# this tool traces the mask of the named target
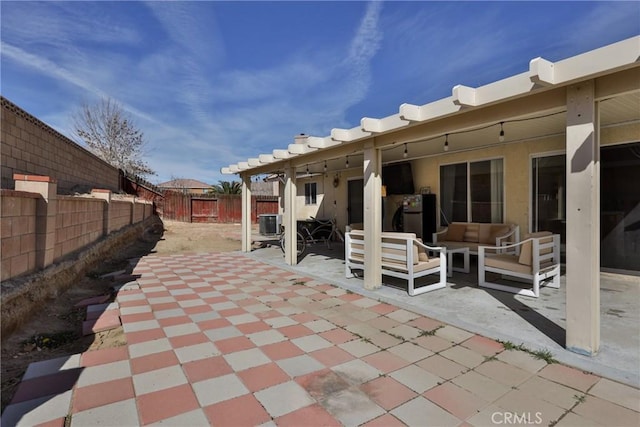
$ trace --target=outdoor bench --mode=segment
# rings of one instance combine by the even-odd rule
[[[408,294],[413,296],[445,287],[446,283],[447,262],[445,248],[428,246],[424,244],[412,233],[382,232],[381,265],[383,275],[404,279],[408,281]],[[353,230],[346,233],[345,246],[345,274],[347,278],[353,275],[352,269],[364,270],[364,257],[365,253],[364,240],[364,230]],[[415,287],[416,279],[432,274],[439,274],[438,282],[431,284]],[[438,253],[435,257],[428,257],[427,251]]]

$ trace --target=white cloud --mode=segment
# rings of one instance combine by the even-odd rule
[[[224,42],[222,36],[218,30],[214,9],[209,2],[162,2],[152,1],[145,4],[162,26],[173,44],[183,53],[179,56],[194,58],[192,63],[215,67],[223,63],[225,55]]]
[[[198,69],[192,69],[192,77],[196,80],[177,82],[181,100],[189,100],[189,118],[194,125],[191,129],[189,142],[183,140],[180,145],[207,153],[217,162],[216,173],[219,166],[237,162],[291,143],[295,134],[302,132],[325,136],[334,126],[349,125],[345,121],[346,110],[364,97],[370,85],[370,62],[378,50],[381,37],[378,26],[381,4],[370,3],[352,40],[343,54],[330,47],[312,53],[291,51],[291,55],[274,68],[245,70],[226,69],[208,76],[207,85],[213,89],[206,91],[197,83]],[[346,54],[346,60],[338,59]]]
[[[640,4],[636,1],[620,1],[618,2],[607,2],[595,5],[591,12],[582,16],[567,26],[566,37],[562,38],[561,46],[565,49],[571,49],[573,55],[581,52],[599,47],[640,34]]]
[[[47,46],[63,46],[67,48],[72,48],[75,41],[86,41],[115,44],[138,44],[142,38],[133,25],[121,21],[121,17],[116,21],[111,21],[102,8],[92,3],[84,3],[79,8],[77,3],[55,2],[12,2],[3,4],[2,15],[3,37],[13,43]]]
[[[354,127],[360,119],[357,114],[372,115],[372,104],[387,105],[390,96],[401,99],[387,107],[394,113],[401,102],[424,103],[448,94],[453,84],[482,84],[513,73],[507,67],[526,66],[529,57],[544,54],[537,47],[550,44],[560,54],[569,47],[582,46],[584,36],[591,49],[595,39],[630,27],[628,17],[638,6],[609,4],[593,7],[586,16],[537,14],[528,25],[513,13],[523,8],[556,10],[553,2],[519,7],[510,3],[489,3],[476,6],[472,15],[457,2],[385,2],[355,3],[340,11],[365,10],[351,22],[352,38],[325,37],[291,40],[283,56],[270,60],[268,66],[233,68],[227,57],[235,47],[234,40],[224,40],[215,2],[81,2],[30,3],[8,2],[2,6],[2,35],[3,85],[21,84],[20,93],[30,90],[31,75],[8,81],[6,76],[20,74],[16,70],[30,69],[42,77],[36,87],[45,88],[53,79],[56,97],[64,90],[69,110],[79,101],[111,96],[135,116],[149,143],[148,161],[159,173],[158,180],[168,180],[172,175],[196,178],[213,183],[222,178],[218,168],[287,146],[299,132],[325,137],[333,127]],[[69,126],[63,108],[43,116],[59,130]],[[543,19],[568,21],[544,34],[536,30]],[[325,21],[313,22],[311,28],[324,28]],[[310,45],[310,40],[322,40],[322,44]],[[258,44],[251,50],[269,49]],[[251,4],[247,3],[247,14],[252,13]]]
[[[86,81],[65,68],[60,66],[52,61],[35,54],[30,53],[20,48],[1,41],[0,42],[2,55],[9,59],[14,61],[22,66],[39,72],[50,77],[67,82],[84,90],[98,96],[105,96],[106,94]]]
[[[349,54],[347,58],[347,63],[354,65],[355,76],[368,80],[370,72],[369,67],[370,62],[379,49],[382,38],[378,23],[382,6],[382,2],[375,1],[368,4],[367,9],[356,34],[350,45]]]

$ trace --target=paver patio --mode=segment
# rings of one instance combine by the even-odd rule
[[[2,415],[2,425],[84,426],[89,425],[139,425],[302,426],[306,425],[435,426],[526,424],[640,426],[640,390],[560,364],[548,364],[522,351],[505,349],[500,343],[406,310],[261,262],[240,252],[143,257],[134,268],[138,284],[120,289],[116,301],[128,344],[123,347],[100,350],[30,365],[10,405]]]

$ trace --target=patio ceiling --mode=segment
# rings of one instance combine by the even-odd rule
[[[635,37],[606,47],[554,63],[538,58],[531,60],[529,71],[479,88],[471,88],[459,85],[453,88],[451,97],[420,106],[404,104],[400,106],[399,113],[382,119],[362,118],[360,126],[349,129],[333,129],[329,137],[296,137],[295,142],[287,147],[220,169],[225,174],[241,173],[250,175],[281,172],[287,162],[298,168],[298,174],[324,173],[337,171],[363,167],[362,142],[376,137],[376,146],[382,150],[382,162],[385,164],[443,154],[446,133],[450,152],[469,150],[491,145],[511,143],[556,135],[564,135],[566,131],[566,86],[575,82],[602,77],[602,96],[599,100],[601,127],[606,128],[640,121],[640,98],[639,77],[640,37]],[[635,81],[633,90],[620,91],[616,85],[623,79]],[[504,122],[504,141],[499,140],[500,122]],[[403,156],[406,142],[407,157]],[[619,73],[623,78],[616,78],[615,73]]]

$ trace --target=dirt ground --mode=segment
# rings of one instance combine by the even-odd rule
[[[105,274],[121,270],[131,271],[132,267],[128,260],[150,254],[164,255],[191,252],[223,252],[241,250],[241,224],[194,224],[171,221],[164,221],[164,232],[152,238],[141,238],[119,251],[116,256],[106,260],[91,270],[75,285],[54,300],[47,301],[33,316],[29,322],[8,337],[2,337],[1,354],[1,405],[3,410],[10,401],[25,371],[30,363],[70,355],[87,351],[126,345],[126,339],[121,328],[83,337],[81,331],[86,309],[75,307],[76,303],[87,298],[106,295],[112,302],[116,296],[112,293],[112,286],[126,283],[127,279],[100,278]]]

